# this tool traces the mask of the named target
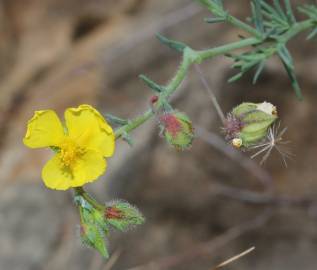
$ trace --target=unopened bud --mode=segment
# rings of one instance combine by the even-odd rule
[[[133,206],[126,202],[118,201],[114,201],[116,202],[111,202],[107,204],[104,212],[104,217],[107,223],[108,223],[113,227],[119,230],[124,231],[125,231],[134,226],[144,223],[144,218],[137,208]]]
[[[106,207],[105,211],[104,215],[105,213],[105,218],[110,219],[120,219],[124,218],[124,213],[119,209],[114,206],[109,206],[111,207]]]
[[[167,113],[163,113],[159,118],[160,123],[163,134],[168,143],[176,148],[181,150],[188,149],[192,144],[194,138],[194,134],[192,124],[189,118],[184,114],[180,112],[175,111]]]

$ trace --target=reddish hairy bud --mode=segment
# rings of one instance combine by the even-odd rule
[[[159,121],[164,125],[165,130],[171,134],[173,136],[171,137],[176,137],[179,132],[180,132],[182,128],[180,120],[173,114],[164,114],[159,117]]]
[[[180,150],[188,149],[191,145],[194,137],[194,134],[192,124],[189,118],[184,114],[177,111],[172,111],[174,112],[164,113],[159,116],[159,120],[163,134],[168,143]]]
[[[115,207],[107,207],[105,211],[105,218],[110,219],[122,219],[124,216],[123,212],[119,209]]]

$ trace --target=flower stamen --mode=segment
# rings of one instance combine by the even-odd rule
[[[66,138],[63,142],[60,147],[61,149],[61,160],[63,164],[65,167],[69,167],[73,166],[76,161],[80,156],[84,154],[85,150],[80,147],[72,140],[68,138]]]

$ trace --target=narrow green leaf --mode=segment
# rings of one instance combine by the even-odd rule
[[[290,0],[284,0],[285,5],[286,9],[286,14],[290,23],[293,24],[297,23],[296,22],[296,19],[294,15],[293,10],[291,5]]]
[[[281,18],[283,18],[284,21],[287,21],[287,17],[280,3],[280,0],[273,0],[273,3],[277,12]]]
[[[164,44],[173,49],[174,49],[179,52],[183,52],[184,50],[187,46],[186,44],[176,41],[169,39],[158,33],[157,35],[156,35],[160,42]]]
[[[292,85],[297,97],[298,97],[299,100],[303,100],[303,97],[301,89],[298,82],[294,71],[290,69],[289,68],[288,66],[284,64],[285,67],[291,81]]]
[[[317,34],[317,27],[307,36],[307,40],[310,40],[314,38]]]
[[[295,92],[297,97],[301,100],[303,99],[303,95],[302,94],[301,89],[297,80],[296,75],[294,70],[295,68],[294,67],[292,58],[287,48],[284,45],[280,47],[278,51],[278,55],[279,55],[285,68],[288,75],[291,81],[291,83]]]
[[[111,114],[106,114],[105,116],[108,122],[110,122],[111,124],[122,125],[120,126],[128,124],[129,120],[120,118]]]
[[[228,81],[228,83],[232,83],[240,79],[243,75],[243,73],[241,72],[231,77]]]
[[[270,5],[264,1],[261,1],[261,5],[264,11],[266,11],[270,18],[272,18],[274,15],[275,17],[279,16],[278,12]]]
[[[317,21],[317,5],[305,5],[298,7],[298,10],[302,13],[306,15],[312,19]]]
[[[226,21],[226,19],[221,17],[217,18],[205,18],[204,21],[208,23],[220,23]]]
[[[253,14],[253,17],[254,23],[258,31],[260,31],[262,33],[264,32],[263,17],[262,18],[261,5],[261,0],[253,0],[253,2],[251,2],[251,6]]]
[[[292,57],[289,52],[285,45],[283,45],[278,49],[278,53],[281,58],[286,65],[291,69],[294,70],[293,60]]]
[[[164,87],[161,86],[156,83],[144,75],[142,74],[140,75],[139,76],[139,77],[147,86],[153,90],[158,93],[160,93],[164,91]]]
[[[253,78],[253,84],[256,84],[265,66],[265,61],[263,61],[259,63],[256,70],[255,74]]]
[[[258,60],[253,60],[255,61],[251,61],[244,64],[241,69],[242,72],[245,73],[248,71],[258,63]]]

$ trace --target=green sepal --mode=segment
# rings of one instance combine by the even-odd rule
[[[95,249],[105,258],[109,258],[109,254],[106,246],[104,238],[104,234],[100,231],[98,227],[91,225],[89,225],[84,227],[84,229],[85,231],[86,229],[85,236],[81,236],[81,240],[83,244],[87,245],[87,246]]]
[[[243,114],[249,113],[251,111],[255,110],[257,107],[258,106],[254,103],[248,102],[244,102],[233,109],[232,112],[236,117],[240,117],[244,115]]]
[[[97,250],[104,258],[109,258],[109,254],[106,245],[105,240],[105,236],[108,231],[108,228],[106,224],[103,220],[102,214],[95,209],[89,210],[84,208],[80,208],[81,216],[81,234],[80,234],[82,242],[88,246],[93,248]]]
[[[256,111],[246,114],[244,118],[243,119],[244,124],[245,122],[245,126],[242,130],[242,132],[251,132],[249,133],[260,131],[264,129],[265,131],[277,118],[277,116],[267,114],[261,111]]]
[[[60,152],[60,147],[54,146],[50,146],[50,148],[53,152],[57,154],[58,153]]]
[[[246,115],[246,117],[242,120],[245,122],[245,126],[241,131],[240,136],[241,140],[242,138],[243,146],[247,147],[260,141],[266,137],[267,135],[268,128],[274,123],[277,118],[277,116],[271,116],[263,112],[259,111],[255,111]]]

